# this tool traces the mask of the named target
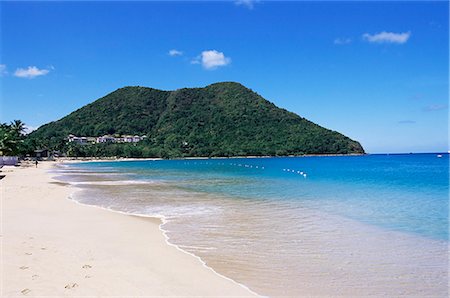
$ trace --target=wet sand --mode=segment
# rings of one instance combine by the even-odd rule
[[[3,297],[22,296],[46,296],[63,297],[88,296],[254,296],[254,294],[242,286],[217,274],[211,269],[203,265],[199,259],[167,244],[164,236],[159,228],[160,220],[120,214],[75,203],[67,198],[74,189],[64,184],[54,182],[46,171],[53,164],[42,162],[37,169],[33,167],[4,167],[2,174],[7,176],[0,180],[2,217],[1,221],[2,261],[2,284],[1,293]]]

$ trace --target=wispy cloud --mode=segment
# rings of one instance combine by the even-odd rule
[[[397,122],[399,123],[397,124],[416,124],[416,121],[412,120],[402,120]]]
[[[417,101],[423,100],[424,99],[424,95],[422,94],[416,93],[418,94],[414,94],[407,98],[410,100]]]
[[[41,76],[47,75],[50,71],[49,69],[40,69],[35,66],[29,66],[29,67],[25,69],[23,68],[19,68],[14,72],[14,76],[21,78],[27,78],[31,79],[36,77]],[[50,69],[55,69],[52,67],[50,67]]]
[[[9,73],[7,71],[6,69],[6,65],[4,64],[0,64],[0,76],[3,76]]]
[[[333,43],[336,45],[343,45],[350,44],[352,41],[352,39],[348,38],[337,38],[335,39],[334,39]]]
[[[24,133],[27,134],[28,134],[34,131],[40,127],[38,126],[36,126],[24,125],[25,128]]]
[[[255,5],[255,4],[259,2],[259,0],[236,0],[234,1],[235,5],[247,7],[249,9],[253,9]]]
[[[411,35],[411,32],[397,33],[384,31],[379,33],[374,34],[364,33],[362,37],[365,41],[372,43],[389,43],[402,44],[406,43],[409,39]]]
[[[225,66],[231,63],[231,58],[225,56],[223,52],[221,52],[214,50],[206,50],[208,51],[203,51],[200,55],[191,61],[192,64],[202,64],[203,68],[208,69],[206,70],[211,70],[215,69],[219,67]]]
[[[182,56],[183,54],[183,52],[175,49],[173,49],[169,51],[168,54],[170,56]]]
[[[442,28],[442,25],[439,23],[435,21],[431,21],[430,20],[429,25],[431,28],[435,28],[439,29]]]
[[[423,108],[423,111],[428,112],[438,111],[445,110],[449,107],[448,106],[447,104],[431,104],[433,105],[429,105]]]

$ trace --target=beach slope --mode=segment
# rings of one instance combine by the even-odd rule
[[[125,215],[78,204],[67,199],[74,189],[53,180],[47,170],[52,164],[42,162],[39,167],[3,168],[3,173],[6,177],[0,180],[2,211],[1,223],[2,259],[1,273],[2,285],[1,294],[6,297],[21,296],[121,296],[254,296],[249,290],[217,274],[202,264],[200,260],[166,243],[164,236],[159,229],[160,220]]]

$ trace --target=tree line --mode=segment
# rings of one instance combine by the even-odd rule
[[[20,120],[15,120],[9,123],[0,123],[0,155],[5,156],[18,156],[26,154],[27,150],[26,145],[24,141],[26,137],[25,136],[25,124]]]

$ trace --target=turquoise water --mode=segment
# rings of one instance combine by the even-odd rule
[[[72,197],[79,202],[134,214],[164,217],[163,227],[172,243],[199,256],[213,269],[246,285],[258,293],[271,296],[323,295],[430,296],[446,296],[448,292],[447,284],[448,246],[449,154],[408,154],[404,155],[383,155],[316,157],[218,159],[99,162],[72,164],[59,169],[60,178],[70,182],[80,189]]]
[[[449,159],[447,153],[438,158],[436,154],[409,154],[405,155],[383,155],[324,157],[223,159],[190,160],[134,161],[113,163],[109,162],[86,163],[75,166],[94,169],[111,169],[133,175],[131,179],[173,182],[181,189],[224,195],[239,200],[271,200],[288,202],[292,204],[300,204],[386,228],[419,234],[428,237],[448,240]],[[299,171],[306,174],[305,178]]]

